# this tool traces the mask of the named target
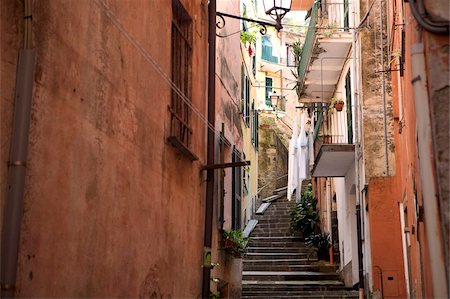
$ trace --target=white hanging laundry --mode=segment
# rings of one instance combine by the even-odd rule
[[[292,136],[289,142],[288,163],[288,177],[287,196],[287,200],[291,200],[292,195],[297,186],[298,176],[297,177],[298,170],[297,172],[296,154],[297,140],[299,131],[298,128],[298,117],[296,114],[293,124]]]
[[[298,172],[297,175],[297,184],[298,191],[296,194],[296,201],[299,202],[300,198],[300,192],[303,180],[309,178],[309,153],[308,142],[309,144],[308,138],[306,134],[306,117],[304,112],[301,118],[300,131],[299,135],[297,139],[297,145],[296,160]]]

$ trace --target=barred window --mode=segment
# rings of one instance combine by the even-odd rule
[[[192,52],[192,20],[187,11],[178,0],[172,0],[172,7],[173,14],[172,27],[171,51],[172,73],[172,80],[176,87],[172,91],[171,104],[169,108],[170,112],[170,132],[169,141],[175,146],[185,153],[189,151],[191,143],[192,130],[191,125],[191,111],[190,107],[191,97],[191,92]]]

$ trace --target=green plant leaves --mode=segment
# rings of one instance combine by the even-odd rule
[[[295,206],[291,212],[291,217],[290,221],[291,231],[296,232],[300,231],[306,237],[318,231],[319,230],[320,218],[319,214],[316,208],[317,202],[313,195],[311,186],[309,185],[306,190],[301,194],[301,198],[299,203]]]

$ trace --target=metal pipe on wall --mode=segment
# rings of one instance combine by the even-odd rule
[[[204,251],[204,260],[202,278],[202,298],[209,298],[211,273],[211,265],[210,261],[211,257],[212,235],[213,216],[214,204],[214,183],[215,169],[207,169],[206,188],[205,211]],[[209,23],[208,28],[208,98],[207,111],[208,123],[213,127],[215,127],[215,72],[216,68],[215,64],[216,52],[216,0],[210,0],[208,8]],[[207,165],[214,165],[215,143],[215,132],[208,128],[207,131]]]
[[[387,110],[386,95],[385,76],[385,72],[384,51],[383,22],[383,0],[380,0],[380,36],[381,58],[381,72],[382,88],[383,110],[383,121],[384,135],[385,155],[386,171],[386,175],[389,176],[389,158],[388,154],[387,133]]]
[[[432,129],[430,115],[429,98],[426,84],[427,82],[426,66],[423,43],[412,44],[411,54],[412,78],[411,83],[413,86],[415,105],[416,119],[416,126],[420,177],[421,181],[424,211],[425,229],[428,236],[434,236],[428,242],[428,248],[432,280],[433,296],[436,298],[449,298],[449,292],[446,278],[448,274],[445,270],[445,255],[443,249],[444,247],[442,238],[441,221],[437,192],[436,172],[434,166],[434,160],[432,135]]]
[[[360,170],[359,165],[360,157],[362,156],[361,151],[359,137],[359,98],[357,90],[356,77],[357,71],[357,63],[362,63],[357,59],[356,44],[356,30],[352,30],[352,63],[353,75],[351,76],[353,93],[352,91],[352,97],[354,105],[354,110],[355,132],[354,136],[355,150],[355,175],[356,179],[355,183],[356,193],[355,191],[356,199],[356,207],[357,233],[358,262],[359,276],[359,298],[363,299],[365,291],[364,288],[364,278],[363,271],[362,250],[361,221],[360,208],[361,199],[360,184]],[[352,3],[354,13],[355,15],[355,3]],[[356,17],[354,20],[356,21]]]
[[[31,4],[29,0],[24,0],[24,48],[19,50],[19,57],[17,66],[13,122],[8,168],[7,183],[2,230],[1,249],[1,298],[14,298],[17,270],[21,225],[23,213],[26,166],[32,99],[36,57],[36,51],[31,48]]]

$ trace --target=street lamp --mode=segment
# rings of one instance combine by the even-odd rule
[[[270,26],[275,27],[278,32],[284,27],[281,25],[281,21],[285,14],[290,11],[292,0],[265,0],[263,1],[265,13],[275,20],[277,23],[272,23],[248,18],[229,14],[220,12],[216,12],[216,16],[222,19],[216,22],[216,27],[220,29],[225,26],[225,21],[224,17],[232,18],[246,21],[256,23],[262,26],[262,29],[260,30],[261,34],[266,34],[266,26]]]
[[[292,3],[292,0],[265,0],[263,1],[265,12],[268,15],[276,21],[276,23],[275,27],[277,31],[279,31],[284,27],[281,25],[281,21],[285,14],[290,11]]]
[[[278,96],[276,92],[277,91],[273,91],[270,95],[271,105],[273,110],[276,111],[277,106],[278,102],[278,101],[280,98],[279,94]]]

